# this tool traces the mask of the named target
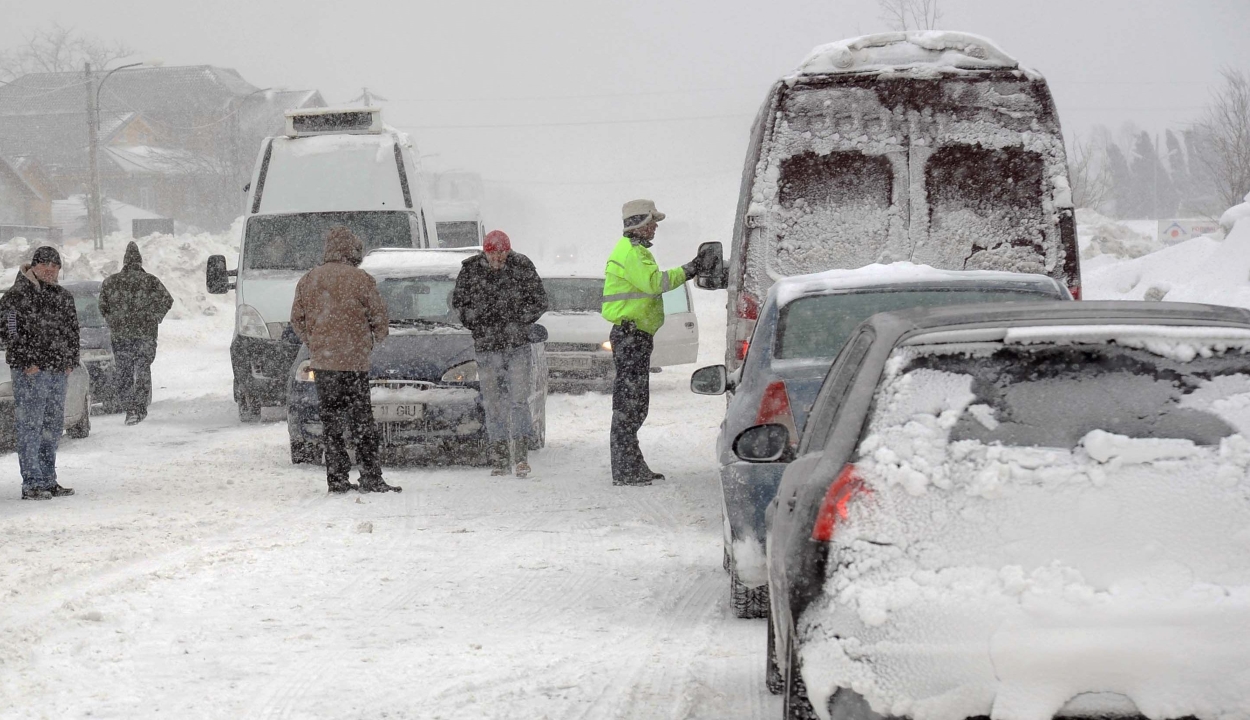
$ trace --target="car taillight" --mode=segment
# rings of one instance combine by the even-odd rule
[[[811,536],[812,540],[820,542],[831,542],[838,522],[849,518],[849,504],[856,496],[870,493],[854,464],[846,464],[827,492],[817,515]]]
[[[749,350],[750,342],[749,340],[743,340],[738,343],[737,358],[739,360],[744,360]]]
[[[797,444],[798,434],[786,388],[783,381],[773,381],[765,388],[754,425],[775,424],[781,424],[789,430],[791,446]]]
[[[736,305],[736,314],[738,318],[749,320],[757,320],[759,313],[759,304],[757,298],[750,294],[745,292],[739,293]]]
[[[1073,286],[1068,288],[1074,300],[1081,300],[1081,286]]]

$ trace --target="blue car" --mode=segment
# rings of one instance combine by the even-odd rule
[[[730,375],[722,364],[699,369],[692,377],[691,389],[698,394],[732,393],[716,446],[721,478],[725,568],[730,574],[731,604],[737,617],[764,617],[768,606],[765,554],[765,511],[773,498],[789,458],[770,463],[746,462],[734,455],[733,445],[740,432],[757,425],[778,423],[788,429],[791,447],[796,447],[814,401],[831,364],[855,327],[874,313],[910,308],[994,302],[1072,299],[1066,288],[1048,276],[988,271],[946,271],[907,262],[783,278],[771,287],[746,351],[744,364]]]
[[[485,417],[479,389],[472,337],[449,304],[461,263],[480,248],[413,250],[374,250],[360,266],[376,278],[390,321],[389,336],[372,350],[371,363],[371,395],[374,418],[378,425],[384,460],[419,455],[434,459],[478,464],[487,462]],[[322,426],[318,414],[319,403],[307,347],[301,345],[288,378],[289,403],[287,420],[292,463],[317,463],[323,461]],[[530,345],[535,358],[529,397],[534,425],[530,450],[545,446],[547,375],[544,343]]]

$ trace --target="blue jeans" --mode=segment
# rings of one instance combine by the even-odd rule
[[[532,368],[531,346],[527,344],[510,350],[489,352],[481,351],[476,353],[479,380],[486,418],[487,433],[490,440],[496,442],[529,437],[533,435],[533,422],[529,402]]]
[[[64,429],[64,409],[68,376],[65,372],[44,370],[28,375],[21,369],[13,368],[12,375],[16,421],[17,449],[23,489],[48,490],[57,485],[56,456],[59,441]]]

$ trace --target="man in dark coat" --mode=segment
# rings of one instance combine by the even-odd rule
[[[68,376],[79,363],[79,328],[73,295],[57,284],[62,260],[54,247],[42,246],[33,253],[31,264],[22,266],[11,289],[0,298],[0,337],[4,342],[11,373],[15,408],[18,460],[22,474],[22,499],[42,499],[72,495],[73,490],[57,484],[56,453],[64,427],[64,407]]]
[[[99,308],[109,327],[115,362],[118,398],[126,412],[126,425],[133,425],[145,419],[151,395],[151,365],[155,358],[159,324],[172,307],[172,297],[160,280],[143,269],[141,253],[133,240],[126,247],[122,271],[105,278],[101,287]]]
[[[529,402],[533,370],[530,344],[544,341],[546,335],[534,324],[548,309],[546,292],[533,264],[526,256],[511,250],[510,240],[504,232],[496,230],[486,236],[483,243],[484,252],[464,260],[453,291],[452,306],[459,311],[461,321],[472,333],[489,439],[491,443],[492,475],[506,475],[515,463],[516,476],[525,477],[530,471],[527,455],[528,443],[534,431]]]

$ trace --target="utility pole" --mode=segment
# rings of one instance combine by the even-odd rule
[[[84,85],[87,95],[87,113],[89,156],[88,223],[93,235],[93,246],[95,250],[103,250],[103,238],[102,200],[100,186],[98,160],[98,111],[90,63],[84,65]]]

